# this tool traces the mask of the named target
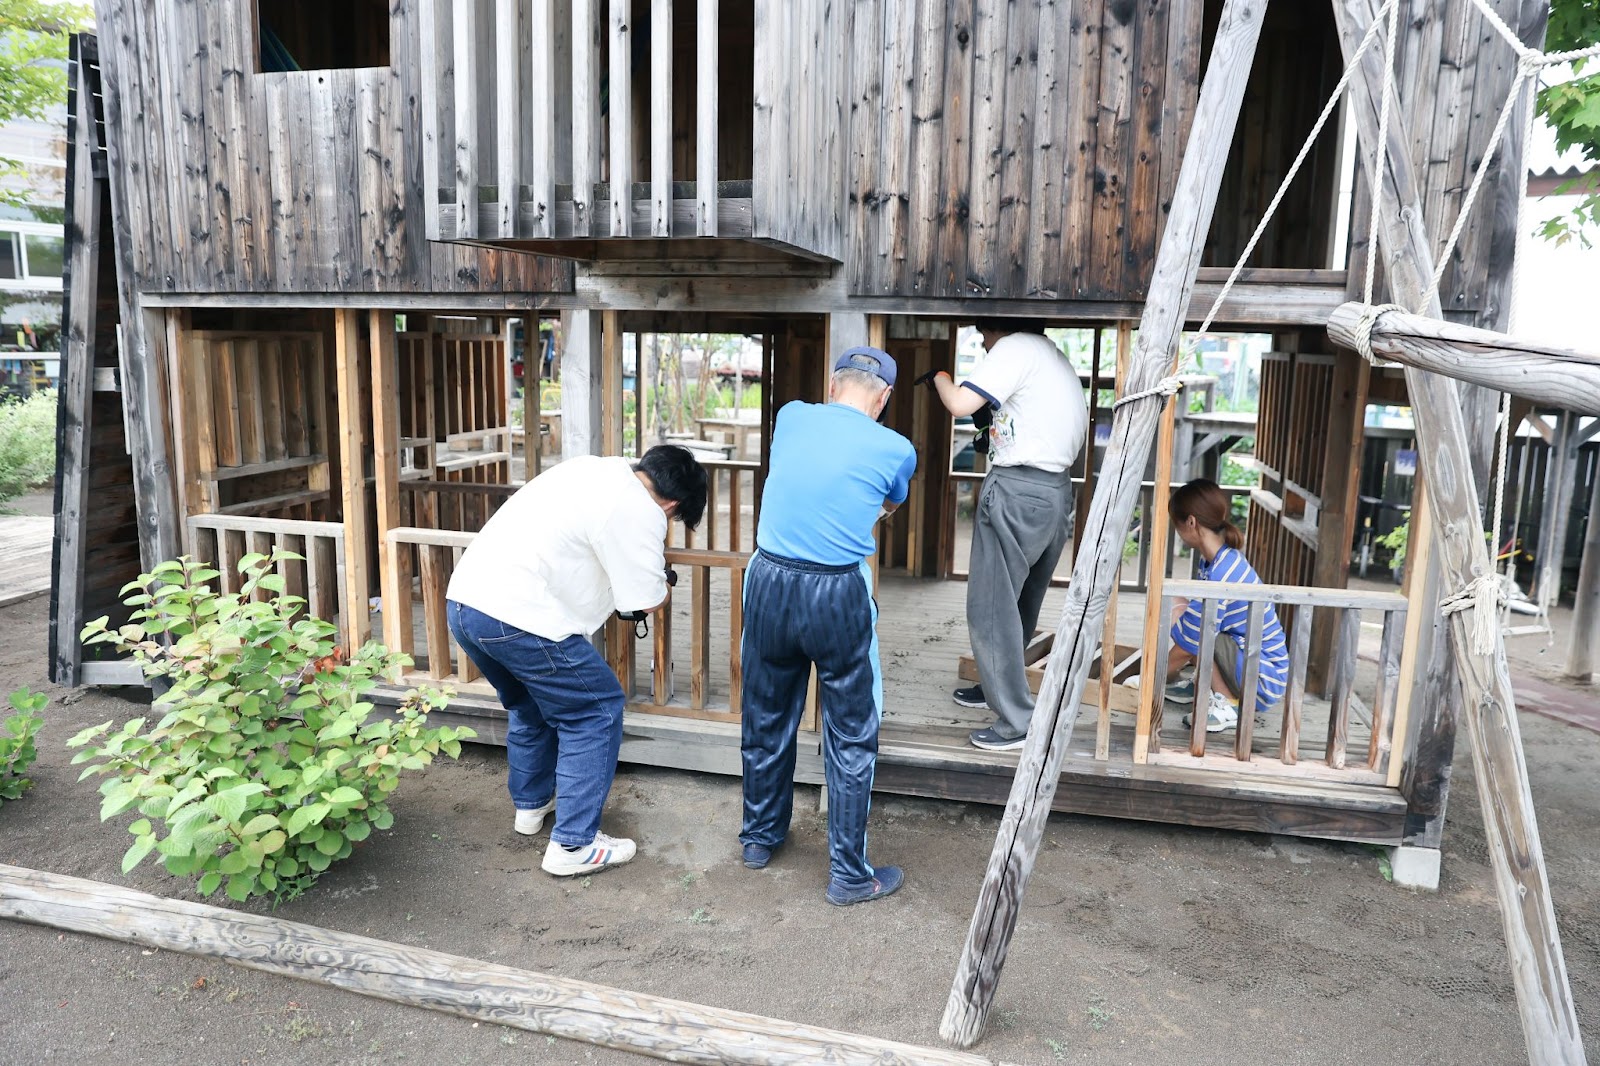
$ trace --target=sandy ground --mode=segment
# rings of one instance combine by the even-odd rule
[[[1179,1063],[1277,1066],[1284,1063],[1504,1064],[1525,1061],[1469,759],[1459,759],[1439,894],[1417,894],[1385,883],[1376,854],[1361,847],[1065,816],[1052,818],[982,1052],[1013,1063]],[[761,874],[737,863],[738,782],[729,779],[624,767],[613,791],[605,827],[641,840],[635,863],[579,882],[552,880],[536,868],[545,841],[512,833],[499,750],[472,748],[460,762],[435,766],[401,786],[395,823],[280,916],[509,965],[926,1045],[937,1044],[937,1025],[1000,813],[997,808],[880,797],[872,815],[873,858],[906,866],[908,886],[892,899],[842,911],[824,904],[826,838],[812,789],[802,789],[789,847]],[[276,1064],[415,1063],[633,1063],[633,1056],[381,1002],[200,959],[0,921],[0,1063]],[[1570,977],[1591,1055],[1600,1057],[1600,735],[1529,715],[1522,724]],[[0,861],[117,883],[127,836],[121,824],[99,824],[94,783],[78,783],[62,743],[82,726],[141,713],[138,704],[112,693],[54,690],[33,792],[0,809]],[[0,686],[45,688],[46,599],[0,608]],[[196,899],[187,885],[146,864],[126,882],[156,894]]]

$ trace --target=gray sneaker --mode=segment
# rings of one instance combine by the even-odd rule
[[[992,726],[972,732],[969,736],[970,743],[977,748],[994,751],[1009,751],[1021,749],[1026,743],[1026,734],[1013,737],[1005,737]]]
[[[988,709],[988,705],[980,684],[954,690],[951,697],[956,704],[967,708],[980,709]]]

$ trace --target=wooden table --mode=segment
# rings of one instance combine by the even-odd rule
[[[761,423],[759,419],[707,417],[695,419],[698,439],[705,440],[708,431],[717,431],[730,437],[732,441],[732,456],[742,459],[748,456],[747,441],[751,430],[760,431]]]

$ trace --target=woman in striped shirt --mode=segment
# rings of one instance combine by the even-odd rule
[[[1213,481],[1198,478],[1175,490],[1169,502],[1169,514],[1178,538],[1198,555],[1198,579],[1233,584],[1260,584],[1260,578],[1242,553],[1243,534],[1230,520],[1229,498]],[[1215,617],[1217,635],[1207,710],[1206,731],[1217,732],[1237,726],[1241,683],[1246,671],[1246,647],[1250,603],[1242,600],[1218,599]],[[1188,704],[1196,700],[1194,680],[1172,680],[1195,661],[1201,647],[1202,602],[1179,601],[1173,610],[1171,634],[1174,646],[1170,653],[1166,699]],[[1259,657],[1257,709],[1273,706],[1283,697],[1288,678],[1288,652],[1284,633],[1272,605],[1266,605]]]

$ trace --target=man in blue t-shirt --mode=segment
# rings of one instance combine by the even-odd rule
[[[905,501],[917,456],[909,440],[878,423],[897,375],[893,358],[877,348],[849,348],[835,361],[828,404],[790,403],[777,412],[754,554],[745,578],[745,618],[742,645],[743,860],[750,869],[763,869],[786,836],[791,821],[797,736],[812,664],[816,666],[820,690],[826,779],[829,795],[830,903],[843,906],[889,895],[904,878],[899,867],[872,867],[866,859],[866,828],[882,712],[882,682],[875,629],[877,612],[866,558],[876,549],[872,530],[879,519]]]

